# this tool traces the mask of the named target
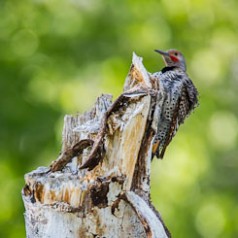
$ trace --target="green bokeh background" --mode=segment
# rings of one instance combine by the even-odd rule
[[[161,49],[176,48],[181,50],[186,57],[189,74],[200,92],[200,106],[191,116],[181,128],[168,149],[164,160],[153,160],[152,165],[152,200],[174,237],[238,237],[238,119],[238,77],[238,0],[174,0],[109,1],[103,0],[9,0],[0,2],[0,100],[1,104],[0,117],[0,237],[20,238],[25,236],[23,213],[24,209],[20,193],[24,183],[23,175],[39,166],[46,166],[56,158],[60,149],[63,115],[88,110],[101,93],[112,93],[115,99],[121,92],[130,64],[133,51],[144,58],[144,63],[149,72],[156,72],[164,66],[161,57],[152,51],[157,48]]]

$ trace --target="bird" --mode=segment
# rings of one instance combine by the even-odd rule
[[[171,49],[166,51],[158,50],[154,50],[161,55],[165,63],[165,67],[160,71],[153,74],[152,75],[156,80],[163,95],[160,104],[158,123],[157,130],[154,137],[152,148],[152,160],[155,155],[158,159],[163,159],[166,149],[175,135],[179,127],[190,114],[198,105],[198,92],[195,86],[192,81],[189,77],[186,72],[186,64],[185,59],[182,53],[175,49]]]

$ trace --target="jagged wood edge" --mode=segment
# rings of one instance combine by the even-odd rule
[[[107,132],[107,123],[110,116],[124,105],[128,103],[133,101],[134,98],[133,95],[139,96],[140,98],[145,96],[149,94],[145,91],[137,91],[133,92],[133,91],[129,93],[124,93],[119,96],[112,105],[105,115],[102,124],[101,129],[91,151],[87,161],[79,168],[82,169],[88,168],[88,170],[91,170],[98,165],[100,161],[102,161],[104,153],[105,153],[104,148],[104,139]]]
[[[62,170],[66,165],[68,163],[72,160],[73,157],[78,156],[82,154],[83,150],[92,145],[91,151],[87,160],[79,169],[86,169],[91,170],[95,168],[100,162],[103,158],[105,153],[104,144],[104,139],[107,132],[107,126],[108,118],[119,109],[124,105],[134,100],[145,96],[148,95],[148,91],[143,90],[139,91],[137,90],[121,94],[114,102],[109,109],[105,114],[102,123],[101,128],[95,140],[87,139],[81,140],[75,144],[69,149],[62,153],[50,166],[50,171],[54,172]]]

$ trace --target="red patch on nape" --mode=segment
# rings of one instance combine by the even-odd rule
[[[179,60],[176,56],[172,55],[170,55],[171,60],[174,62],[178,62]]]

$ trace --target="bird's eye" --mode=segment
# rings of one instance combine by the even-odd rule
[[[173,54],[176,56],[178,56],[178,53],[176,52]]]

